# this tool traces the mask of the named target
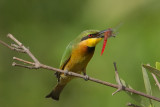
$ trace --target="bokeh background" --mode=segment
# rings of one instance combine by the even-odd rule
[[[93,77],[113,83],[115,83],[113,62],[116,61],[118,66],[118,70],[121,77],[137,90],[145,92],[141,69],[141,64],[150,63],[153,67],[156,61],[160,61],[159,41],[160,41],[160,0],[75,0],[4,0],[0,0],[0,39],[5,41],[8,43],[14,43],[5,36],[9,33],[11,33],[27,46],[42,63],[55,67],[59,67],[60,60],[67,44],[83,31],[89,29],[105,30],[109,27],[114,27],[123,22],[123,24],[118,31],[119,32],[116,38],[112,38],[108,41],[106,49],[102,57],[100,56],[102,45],[102,41],[96,48],[95,54],[87,68],[88,75]],[[1,45],[0,46],[0,107],[76,107],[95,107],[99,106],[108,107],[124,107],[128,101],[129,102],[135,103],[125,92],[121,92],[113,96],[110,94],[115,91],[115,89],[91,82],[86,82],[82,79],[76,79],[69,83],[62,93],[59,102],[49,99],[44,98],[52,89],[56,83],[56,79],[52,71],[42,70],[31,70],[23,68],[13,67],[11,65],[13,61],[11,57],[16,56],[27,60],[31,60],[28,56],[23,54],[14,52]],[[149,76],[152,83],[153,95],[159,97],[160,95],[151,76]],[[158,106],[160,105],[156,102],[153,102]]]

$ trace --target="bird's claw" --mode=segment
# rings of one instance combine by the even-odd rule
[[[89,76],[87,75],[85,75],[84,80],[87,81],[89,80]]]
[[[67,75],[68,74],[68,70],[65,70],[64,73],[64,75]]]

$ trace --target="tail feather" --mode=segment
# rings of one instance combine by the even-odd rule
[[[61,84],[58,83],[54,89],[52,90],[54,91],[50,91],[52,92],[45,97],[47,98],[51,98],[58,101],[60,96],[60,94],[65,86],[66,84],[61,85]]]

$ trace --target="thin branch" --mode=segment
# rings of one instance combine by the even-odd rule
[[[35,66],[35,63],[28,61],[15,57],[13,57],[13,60],[15,60],[28,64]]]
[[[117,82],[119,86],[117,90],[113,93],[111,94],[113,95],[122,90],[125,88],[122,84],[120,80],[120,79],[117,68],[116,63],[117,62],[112,63],[114,64],[115,72],[115,76],[116,82]]]
[[[34,66],[25,66],[27,65],[18,64],[14,62],[13,61],[12,66],[16,66],[25,68],[32,69],[38,69]]]
[[[158,86],[158,87],[160,91],[160,84],[156,76],[152,73],[151,73],[155,81],[157,86]]]
[[[8,34],[8,37],[14,41],[21,48],[29,55],[34,62],[27,61],[19,58],[13,57],[13,59],[27,64],[29,64],[32,66],[27,66],[15,63],[11,64],[14,66],[22,67],[31,69],[40,68],[49,70],[54,71],[60,72],[62,73],[66,73],[66,75],[68,75],[76,77],[85,79],[86,77],[86,76],[72,72],[67,72],[63,70],[59,69],[43,64],[41,64],[29,50],[30,49],[28,49],[24,46],[23,46],[21,42],[20,42],[14,37],[12,36],[14,35]],[[129,92],[143,96],[147,98],[152,99],[156,101],[160,102],[160,98],[159,98],[152,96],[146,94],[141,92],[137,91],[136,90],[125,87],[124,88],[123,90]],[[119,87],[119,85],[114,84],[100,80],[95,78],[89,77],[88,80],[104,85],[118,89]],[[7,46],[5,42],[2,42],[0,41],[1,44],[5,46],[6,46],[12,50],[13,50],[8,44]]]
[[[11,46],[17,48],[17,49],[21,49],[21,47],[15,44],[11,44]]]
[[[4,42],[0,40],[0,43],[5,46],[12,50],[23,53],[25,53],[25,51],[11,46]]]
[[[31,58],[31,60],[32,58],[35,63],[35,67],[38,68],[39,68],[40,63],[37,58],[35,58],[33,54],[29,51],[29,49],[25,47],[22,43],[17,40],[12,34],[8,34],[7,37],[8,37],[16,43],[17,43],[19,47],[23,49]]]
[[[59,72],[63,73],[67,73],[65,74],[76,77],[85,79],[86,77],[83,75],[72,72],[67,72],[64,70],[58,69],[47,65],[41,64],[40,63],[40,68],[41,68],[45,69]],[[123,90],[126,91],[136,94],[143,96],[147,98],[152,99],[156,101],[160,102],[160,98],[157,98],[153,96],[148,95],[144,93],[137,91],[136,90],[125,87]],[[90,76],[88,80],[98,83],[102,84],[103,85],[109,86],[115,88],[117,88],[118,90],[119,86],[119,85],[114,84],[107,82],[97,79],[91,77]],[[28,62],[30,61],[25,61]]]

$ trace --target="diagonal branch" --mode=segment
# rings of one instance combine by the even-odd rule
[[[158,87],[160,91],[160,84],[155,74],[151,73],[155,81],[157,86],[158,86]]]
[[[18,61],[21,62],[26,63],[24,64],[28,64],[31,66],[21,65],[23,64],[18,64],[14,62],[13,63],[13,64],[11,65],[25,68],[34,69],[39,69],[37,68],[45,69],[53,71],[61,72],[62,73],[66,73],[66,75],[68,75],[76,77],[85,79],[86,77],[86,76],[72,72],[67,72],[63,70],[52,67],[44,64],[40,63],[36,57],[30,52],[30,50],[23,45],[22,44],[22,43],[17,40],[13,35],[9,34],[8,33],[8,37],[14,41],[18,46],[18,48],[23,49],[24,52],[29,55],[34,62],[27,61],[16,57],[13,57],[13,59]],[[143,96],[150,99],[160,102],[160,98],[159,98],[152,96],[146,94],[139,91],[136,91],[136,90],[125,87],[124,87],[123,91],[125,91],[140,95],[141,96]],[[100,80],[95,78],[89,77],[88,80],[104,85],[118,89],[119,89],[119,85],[114,84]],[[13,47],[4,42],[0,40],[0,43],[5,46],[11,49],[12,50],[18,51],[19,52],[16,47],[16,49],[13,49]]]

